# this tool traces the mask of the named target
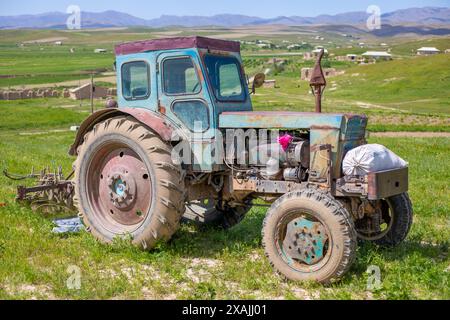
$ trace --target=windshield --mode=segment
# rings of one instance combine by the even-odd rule
[[[216,97],[221,101],[245,101],[246,97],[243,83],[241,75],[241,69],[239,61],[233,57],[216,56],[212,55],[206,55],[204,59],[208,75]]]

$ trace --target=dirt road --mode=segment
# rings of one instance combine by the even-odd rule
[[[369,137],[387,137],[402,138],[406,137],[407,138],[426,138],[445,137],[450,138],[450,132],[375,132],[371,132]]]

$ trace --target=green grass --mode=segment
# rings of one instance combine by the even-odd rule
[[[421,47],[435,47],[443,52],[449,48],[449,38],[423,38],[421,39],[409,40],[397,42],[393,42],[391,47],[393,52],[394,52],[398,55],[411,56],[416,56],[417,50]]]
[[[89,115],[88,101],[82,101],[80,106],[80,101],[58,98],[40,98],[42,99],[19,100],[13,102],[7,101],[0,101],[0,109],[2,113],[2,120],[0,123],[0,131],[11,130],[20,130],[24,131],[50,129],[67,129],[71,126],[78,125]]]
[[[96,72],[108,70],[112,72],[114,60],[113,53],[99,54],[94,53],[95,46],[91,45],[75,46],[75,53],[70,53],[70,45],[59,46],[45,45],[27,45],[21,48],[14,45],[0,45],[0,76],[0,87],[47,83],[52,84],[64,81],[82,79],[88,78],[90,72]],[[109,50],[112,50],[112,46],[108,45]]]
[[[436,113],[450,114],[450,90],[448,84],[450,80],[450,72],[448,67],[450,63],[450,55],[446,54],[409,59],[388,61],[366,66],[358,66],[348,69],[346,74],[335,79],[337,90],[328,93],[330,97],[334,97],[356,101],[368,101],[374,104],[380,104],[387,107],[409,112]]]
[[[355,94],[355,101],[349,98],[337,97],[332,92],[328,92],[333,86],[333,82],[339,82],[339,77],[329,79],[328,89],[324,93],[322,108],[324,112],[337,113],[347,113],[366,114],[369,118],[369,124],[368,129],[371,131],[433,131],[450,132],[450,117],[446,106],[434,113],[430,111],[426,112],[423,103],[419,110],[414,109],[410,111],[402,109],[396,107],[395,103],[389,104],[378,104],[362,99]],[[256,110],[272,110],[295,111],[307,112],[314,111],[314,98],[309,92],[309,87],[308,82],[281,75],[272,77],[277,80],[277,88],[273,89],[267,89],[263,88],[257,89],[256,95],[252,96],[253,105]],[[401,97],[397,97],[398,104],[403,104]],[[445,94],[445,88],[442,93],[437,93],[437,95]],[[441,101],[438,96],[435,101]]]
[[[52,216],[32,212],[29,208],[13,203],[17,184],[0,176],[0,203],[7,206],[0,206],[0,298],[12,299],[39,298],[109,299],[114,298],[242,299],[267,298],[303,299],[308,298],[366,299],[371,298],[405,299],[450,298],[448,269],[449,221],[449,168],[447,160],[450,143],[447,138],[419,139],[401,139],[386,138],[369,140],[384,144],[411,163],[410,194],[414,204],[415,222],[408,240],[395,249],[382,249],[367,243],[359,248],[356,263],[341,282],[330,287],[311,284],[285,282],[274,274],[263,254],[260,232],[266,209],[255,207],[241,224],[228,231],[199,228],[185,224],[171,242],[161,245],[150,253],[140,252],[124,241],[108,246],[97,243],[89,234],[83,233],[61,237],[52,234]],[[73,132],[41,133],[46,130],[63,129],[80,121],[86,114],[87,106],[79,108],[74,101],[63,99],[42,99],[10,102],[1,106],[4,116],[0,122],[0,166],[14,172],[28,172],[32,166],[36,168],[61,164],[66,173],[70,171],[73,158],[67,156],[67,150],[74,138]],[[383,282],[383,288],[373,293],[366,290],[367,275],[365,271],[370,264],[380,266]],[[82,290],[67,290],[66,282],[70,275],[66,269],[73,264],[82,270]],[[43,131],[32,135],[20,134]]]
[[[415,220],[411,233],[405,242],[395,249],[382,249],[367,243],[359,247],[356,262],[341,282],[326,288],[317,284],[285,282],[273,273],[263,253],[260,232],[266,209],[254,208],[242,223],[229,231],[202,229],[185,224],[171,241],[158,247],[150,253],[142,252],[132,247],[125,241],[120,241],[111,246],[101,245],[85,232],[62,237],[52,234],[51,217],[36,213],[13,202],[16,183],[0,178],[0,202],[7,206],[0,208],[0,298],[12,299],[39,298],[102,299],[123,298],[234,299],[277,298],[296,299],[311,298],[364,299],[368,298],[409,299],[450,299],[448,248],[449,244],[449,167],[447,161],[450,144],[449,139],[400,139],[384,138],[370,141],[384,144],[410,162],[410,193],[414,206]],[[37,167],[52,163],[60,163],[69,171],[72,159],[66,156],[67,146],[72,142],[73,133],[47,134],[25,137],[3,132],[0,144],[1,155],[0,162],[14,171],[23,171],[33,165]],[[366,291],[367,275],[365,271],[370,264],[381,268],[382,288],[374,292]],[[70,275],[66,270],[71,264],[81,268],[81,290],[67,290],[66,282]]]
[[[357,66],[350,63],[331,60],[325,63],[331,67],[346,71],[345,75],[328,79],[328,87],[325,96],[326,109],[332,111],[366,112],[371,115],[379,111],[383,114],[403,114],[429,116],[439,115],[445,119],[430,124],[424,119],[425,130],[448,131],[448,123],[445,118],[449,118],[450,90],[448,84],[450,80],[449,64],[450,55],[446,54],[430,57],[406,57],[411,50],[423,46],[436,46],[443,50],[449,43],[449,37],[442,38],[416,39],[407,38],[359,39],[374,48],[382,42],[388,42],[396,59],[392,61],[365,66]],[[137,28],[114,30],[85,30],[77,31],[55,30],[0,30],[0,87],[40,84],[52,84],[68,80],[87,79],[89,72],[106,70],[111,71],[114,58],[112,51],[115,43],[155,37],[159,32],[176,31],[181,35],[197,34],[216,35],[236,33],[238,39],[250,40],[254,38],[265,39],[280,44],[283,39],[293,42],[305,41],[311,45],[313,33],[304,28],[296,27],[285,27],[278,36],[255,36],[239,37],[239,31],[223,28],[216,28],[209,31],[193,29],[159,29]],[[275,100],[280,108],[303,109],[309,110],[313,109],[312,98],[307,96],[308,84],[299,80],[301,68],[313,66],[314,61],[304,61],[301,56],[286,56],[280,57],[286,62],[282,68],[276,68],[269,62],[269,58],[287,52],[281,49],[271,50],[248,50],[249,45],[243,45],[243,54],[246,71],[250,76],[270,68],[269,78],[276,78],[282,90],[277,91],[278,96],[274,98],[273,91],[265,91],[272,99],[255,99],[256,108],[272,108],[274,104],[269,105],[266,100]],[[350,41],[335,34],[324,33],[325,38],[333,43],[321,43],[330,50],[330,54],[341,55],[357,51],[347,48],[342,41]],[[25,44],[24,48],[16,45],[23,42],[50,39],[63,38],[64,46],[55,46],[51,44]],[[400,123],[401,130],[419,130],[421,123],[411,123],[408,118],[406,123]],[[398,122],[394,120],[392,124],[372,126],[376,130],[394,130]],[[95,54],[94,49],[99,47],[107,49],[108,54]],[[369,105],[369,109],[360,107],[357,103]],[[70,48],[76,49],[73,54],[69,53]]]

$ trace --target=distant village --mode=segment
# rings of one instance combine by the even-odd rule
[[[283,40],[281,44],[275,44],[271,41],[267,40],[256,40],[252,41],[239,41],[246,46],[260,49],[275,50],[286,50],[289,52],[301,52],[303,56],[304,60],[314,60],[323,49],[326,57],[338,61],[348,61],[361,64],[374,63],[381,61],[389,60],[393,59],[393,55],[387,43],[381,43],[378,45],[369,45],[363,42],[356,43],[343,48],[339,46],[334,46],[333,49],[347,49],[349,52],[345,55],[341,55],[337,56],[331,52],[331,55],[325,45],[312,46],[310,43],[303,41],[299,43],[291,43],[291,41]],[[412,52],[412,54],[422,56],[438,54],[442,53],[439,49],[432,47],[421,47]],[[372,48],[370,47],[385,48],[384,50],[368,50],[361,54],[356,54],[351,52],[351,49],[358,48]],[[312,40],[323,41],[326,39],[320,36],[315,36]],[[443,53],[449,54],[450,53],[450,49],[446,49]],[[351,35],[344,34],[341,36],[352,37]],[[332,48],[333,42],[328,42]]]
[[[276,44],[268,40],[254,40],[252,41],[244,40],[239,41],[246,51],[265,52],[269,55],[275,50],[283,52],[286,56],[290,54],[302,57],[304,61],[314,61],[323,49],[326,60],[349,62],[362,65],[367,64],[373,64],[378,62],[392,60],[393,56],[391,49],[387,43],[371,44],[370,45],[363,42],[356,42],[360,39],[348,34],[341,34],[342,37],[349,38],[352,44],[345,47],[335,45],[329,40],[326,45],[312,45],[312,43],[325,42],[325,37],[319,35],[311,37],[311,42],[302,41],[297,43],[288,40],[284,40]],[[33,90],[16,90],[0,91],[0,100],[8,100],[27,99],[47,97],[61,97],[79,100],[94,98],[106,98],[116,96],[116,89],[100,87],[85,81],[79,87],[70,89],[56,90],[59,88],[44,88]],[[450,54],[450,48],[442,51],[434,47],[421,47],[411,51],[411,55],[424,56],[434,55],[443,53]],[[326,77],[333,77],[345,73],[345,71],[325,67],[323,71]],[[312,73],[312,68],[303,68],[299,71],[301,80],[309,81]],[[268,63],[275,68],[282,68],[286,61],[280,58],[271,58]],[[264,87],[269,88],[275,88],[277,84],[275,79],[267,79],[264,83]],[[64,42],[60,40],[53,40],[55,41],[45,42],[46,45],[63,46]],[[106,48],[95,48],[92,53],[99,54],[105,54],[109,52]],[[36,41],[31,41],[18,44],[19,48],[31,44],[43,44],[42,42]],[[338,55],[329,52],[327,45],[331,49],[341,52],[349,52],[344,55]],[[68,49],[70,54],[74,54],[77,48],[71,47]],[[357,48],[359,53],[363,49],[368,49],[365,52],[358,54],[351,51]],[[267,68],[264,73],[267,75],[271,72],[271,68]],[[45,50],[43,46],[39,50]],[[371,49],[376,47],[376,51]]]
[[[378,62],[392,60],[393,54],[387,43],[379,43],[378,45],[370,44],[370,45],[363,42],[354,42],[359,39],[347,34],[342,34],[342,37],[351,38],[350,41],[355,43],[346,47],[334,46],[332,42],[328,42],[329,47],[340,51],[338,52],[349,51],[344,55],[336,55],[329,52],[325,45],[313,45],[304,41],[296,43],[286,40],[276,44],[268,40],[240,41],[245,48],[253,51],[257,50],[278,51],[287,50],[286,55],[293,54],[302,56],[304,61],[314,61],[323,49],[325,58],[332,61],[341,61],[364,65],[365,64],[374,64]],[[447,49],[443,52],[434,47],[422,47],[412,50],[411,55],[426,56],[443,53],[447,54],[450,53],[450,49]],[[345,71],[332,68],[324,68],[323,70],[326,77],[333,77],[345,73]],[[309,81],[313,68],[302,68],[300,76],[302,80]],[[281,66],[286,62],[282,59],[274,58],[268,62],[275,66]],[[276,80],[266,80],[265,87],[276,87]],[[324,42],[325,38],[319,35],[311,38],[312,42]],[[350,52],[355,49],[368,49],[365,52],[358,54]],[[265,73],[268,74],[270,70],[268,68]],[[371,50],[371,48],[377,48],[377,50]]]

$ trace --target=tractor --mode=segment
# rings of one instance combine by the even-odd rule
[[[264,81],[264,75],[259,74],[249,80],[244,70],[239,42],[197,37],[181,37],[124,43],[116,46],[117,100],[109,101],[106,108],[92,114],[81,125],[68,154],[76,157],[73,167],[74,177],[69,185],[63,180],[64,188],[73,188],[73,202],[88,231],[101,242],[110,243],[117,237],[130,236],[134,245],[149,251],[160,241],[168,241],[179,227],[182,220],[189,220],[195,223],[230,228],[241,222],[253,205],[269,207],[262,228],[262,243],[266,255],[276,272],[290,280],[329,283],[342,277],[354,261],[358,241],[372,241],[382,246],[395,246],[406,238],[412,223],[412,206],[408,194],[408,168],[399,168],[360,175],[343,175],[342,160],[350,150],[366,144],[367,117],[363,115],[321,113],[321,97],[326,84],[319,58],[312,73],[311,86],[316,99],[316,112],[253,111],[251,97]]]

